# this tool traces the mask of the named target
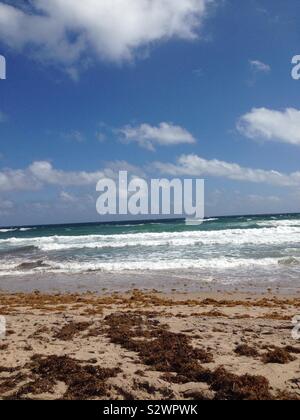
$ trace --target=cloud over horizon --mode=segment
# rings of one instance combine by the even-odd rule
[[[40,189],[46,185],[52,185],[61,187],[74,186],[78,187],[96,184],[100,178],[104,177],[104,172],[100,171],[94,172],[79,171],[75,172],[59,170],[55,169],[50,162],[44,161],[35,161],[28,168],[15,170],[11,169],[5,169],[0,172],[0,191],[8,192],[11,191],[34,191]]]
[[[184,176],[201,177],[205,176],[220,177],[232,180],[255,183],[268,184],[281,187],[293,187],[300,186],[300,171],[289,174],[284,174],[274,170],[267,170],[247,168],[241,166],[235,163],[231,163],[215,159],[213,160],[208,160],[196,155],[182,155],[175,164],[171,163],[156,162],[152,165],[163,174],[171,176]]]
[[[138,167],[125,161],[108,162],[103,169],[94,172],[80,171],[67,171],[56,169],[49,161],[38,161],[34,162],[25,169],[7,169],[0,171],[0,192],[27,191],[36,191],[47,186],[54,186],[59,188],[72,187],[96,187],[97,182],[104,177],[115,178],[117,173],[122,170],[127,170],[131,176],[134,176],[150,178],[153,173],[157,178],[157,170],[162,176],[181,177],[187,176],[192,177],[218,177],[238,181],[271,185],[279,187],[300,187],[300,171],[289,174],[282,173],[274,170],[270,170],[256,169],[243,167],[236,163],[232,163],[219,160],[208,160],[194,154],[180,156],[175,163],[154,161],[145,168]]]

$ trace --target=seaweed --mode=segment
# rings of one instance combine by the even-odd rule
[[[240,345],[236,347],[235,352],[237,355],[241,356],[250,357],[254,357],[254,358],[258,356],[259,355],[258,351],[254,348],[247,345]]]
[[[137,352],[142,362],[157,371],[164,372],[172,372],[176,373],[182,377],[182,382],[198,381],[204,370],[198,362],[207,363],[212,363],[213,357],[210,353],[203,349],[194,348],[191,344],[192,338],[182,334],[178,334],[167,331],[165,326],[160,326],[154,321],[133,313],[121,314],[117,314],[108,315],[105,320],[109,327],[107,335],[113,343],[120,345],[128,350]]]
[[[38,379],[44,381],[46,380],[48,385],[54,384],[59,381],[66,383],[68,387],[62,399],[73,400],[82,400],[105,396],[107,391],[107,387],[106,380],[117,375],[121,371],[116,368],[113,369],[101,368],[97,366],[89,365],[82,365],[82,362],[71,358],[67,356],[56,356],[54,355],[46,357],[37,355],[32,358],[31,369],[32,373],[36,375]]]
[[[270,392],[270,388],[269,381],[265,377],[248,375],[238,376],[230,373],[223,368],[220,368],[211,374],[209,381],[212,390],[216,391],[215,400],[272,400],[273,398]]]
[[[0,379],[0,395],[2,395],[8,392],[13,390],[23,381],[27,379],[27,376],[19,372],[15,375],[9,378],[6,378]]]
[[[262,359],[263,363],[268,364],[287,364],[296,360],[296,358],[289,353],[289,352],[284,349],[276,348],[273,349],[275,350],[271,350],[266,353],[262,356]]]
[[[296,354],[300,354],[300,349],[299,347],[287,346],[283,349],[289,353]]]
[[[8,349],[8,344],[1,344],[0,347],[0,351],[4,351]]]
[[[90,327],[91,323],[89,322],[82,322],[78,323],[74,322],[70,322],[70,323],[66,325],[59,331],[55,334],[55,338],[56,338],[62,341],[71,341],[76,335]]]

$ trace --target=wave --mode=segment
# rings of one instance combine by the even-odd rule
[[[257,222],[257,225],[261,227],[299,227],[300,229],[300,220],[298,219],[292,220],[294,219],[289,219],[291,220],[269,220]]]
[[[213,230],[206,231],[204,230],[179,232],[172,232],[148,233],[150,232],[108,235],[53,236],[49,237],[19,238],[14,237],[0,240],[0,247],[14,247],[35,246],[42,251],[59,251],[77,249],[91,249],[114,248],[137,247],[157,247],[161,246],[176,247],[224,245],[238,246],[249,245],[267,245],[265,246],[280,245],[300,246],[300,226],[287,226],[283,225],[275,227],[255,229],[237,229]]]
[[[17,266],[17,270],[28,271],[40,268],[46,268],[51,267],[43,261],[41,260],[38,261],[23,262]]]
[[[37,229],[35,228],[9,228],[7,229],[0,229],[0,233],[4,233],[19,232],[25,232]]]
[[[299,266],[300,264],[300,258],[292,257],[293,256],[289,257],[283,258],[279,260],[279,264],[283,266]]]
[[[0,250],[0,255],[3,256],[13,256],[25,253],[31,253],[39,249],[37,247],[32,245],[27,245],[29,246],[20,246],[15,248],[1,249]]]
[[[215,258],[209,259],[200,259],[196,261],[193,259],[186,259],[151,261],[152,260],[143,261],[94,262],[65,262],[61,263],[53,261],[38,261],[18,263],[10,263],[1,265],[0,272],[0,276],[32,274],[44,272],[62,274],[75,274],[97,272],[118,272],[133,271],[137,272],[150,271],[195,270],[224,270],[241,269],[241,268],[250,270],[254,268],[272,268],[279,265],[279,261],[275,258],[255,259],[216,258]]]

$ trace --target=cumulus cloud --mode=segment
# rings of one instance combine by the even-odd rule
[[[33,178],[27,170],[21,170],[5,169],[0,172],[0,191],[29,190],[35,190],[39,188],[40,184],[37,179]]]
[[[271,69],[270,65],[264,63],[258,60],[250,60],[249,62],[251,67],[253,71],[257,72],[268,73],[272,70]]]
[[[300,110],[292,108],[287,108],[286,110],[282,111],[273,110],[265,108],[254,108],[248,113],[241,117],[238,122],[237,127],[238,131],[249,138],[254,139],[261,139],[271,141],[278,141],[283,143],[287,143],[295,145],[300,145]]]
[[[171,163],[155,162],[153,166],[163,174],[171,176],[189,176],[196,177],[207,176],[220,177],[237,181],[241,181],[274,185],[277,186],[282,186],[291,187],[300,185],[300,172],[296,172],[291,174],[285,174],[271,170],[269,171],[258,169],[245,168],[235,163],[230,163],[218,160],[207,160],[195,155],[182,155],[175,164]]]
[[[62,188],[71,187],[82,187],[95,186],[102,177],[115,178],[118,171],[127,170],[130,176],[143,176],[143,171],[139,168],[124,161],[118,161],[107,163],[103,169],[95,172],[79,171],[67,171],[56,169],[49,161],[35,161],[28,167],[24,169],[5,169],[0,172],[0,191],[4,192],[15,191],[34,191],[50,185]],[[63,191],[59,197],[66,200],[71,198],[70,194]]]
[[[102,171],[96,172],[88,172],[82,171],[74,172],[70,172],[54,169],[50,162],[44,161],[34,162],[28,169],[33,178],[39,182],[45,184],[49,184],[61,186],[85,186],[97,183],[104,174]]]
[[[86,186],[96,184],[100,178],[104,176],[104,171],[90,172],[80,171],[76,172],[64,171],[53,168],[52,164],[46,161],[39,161],[37,162],[33,162],[28,168],[15,170],[13,169],[5,169],[0,172],[0,191],[11,191],[18,190],[22,191],[37,190],[46,185],[53,185],[62,187],[73,186]]]
[[[163,176],[181,177],[185,176],[194,177],[219,177],[232,180],[272,185],[280,187],[300,187],[300,171],[287,174],[272,170],[255,169],[251,168],[243,167],[237,164],[214,159],[215,160],[208,160],[194,154],[183,155],[174,163],[156,161],[149,165],[144,169],[131,164],[125,161],[121,161],[107,162],[103,169],[95,172],[79,171],[67,171],[56,169],[49,161],[40,161],[34,162],[28,167],[24,169],[5,169],[0,172],[0,192],[21,191],[35,191],[48,186],[53,186],[61,189],[60,200],[69,202],[73,199],[71,193],[65,191],[66,188],[77,187],[95,187],[98,181],[103,178],[118,178],[118,171],[125,170],[129,173],[129,179],[136,177],[149,178],[150,175],[159,171]]]
[[[76,79],[78,76],[73,65],[81,58],[86,56],[87,51],[92,51],[93,55],[101,59],[116,62],[131,60],[139,53],[140,48],[147,47],[157,42],[177,38],[185,40],[192,40],[197,38],[209,5],[216,0],[87,0],[83,1],[65,0],[31,0],[29,10],[16,5],[0,4],[0,38],[2,42],[20,51],[29,46],[39,58],[57,61],[66,65],[72,77]]]
[[[134,142],[138,143],[142,147],[148,149],[146,150],[154,151],[156,145],[163,146],[172,146],[182,144],[192,144],[196,142],[196,141],[192,134],[185,129],[179,126],[175,125],[171,123],[162,122],[157,126],[152,126],[148,124],[141,124],[140,126],[134,127],[128,125],[122,128],[120,132],[124,137],[125,141],[130,142]]]

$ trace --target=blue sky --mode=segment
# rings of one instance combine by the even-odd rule
[[[0,1],[0,52],[7,60],[7,80],[0,80],[0,225],[93,221],[101,220],[95,209],[97,175],[115,169],[130,169],[131,173],[167,176],[198,176],[206,179],[206,215],[299,211],[300,186],[300,82],[291,79],[292,57],[300,53],[300,41],[298,23],[300,4],[297,0],[134,0],[89,0],[76,4],[69,0],[33,0],[24,2],[22,9],[16,1]]]

